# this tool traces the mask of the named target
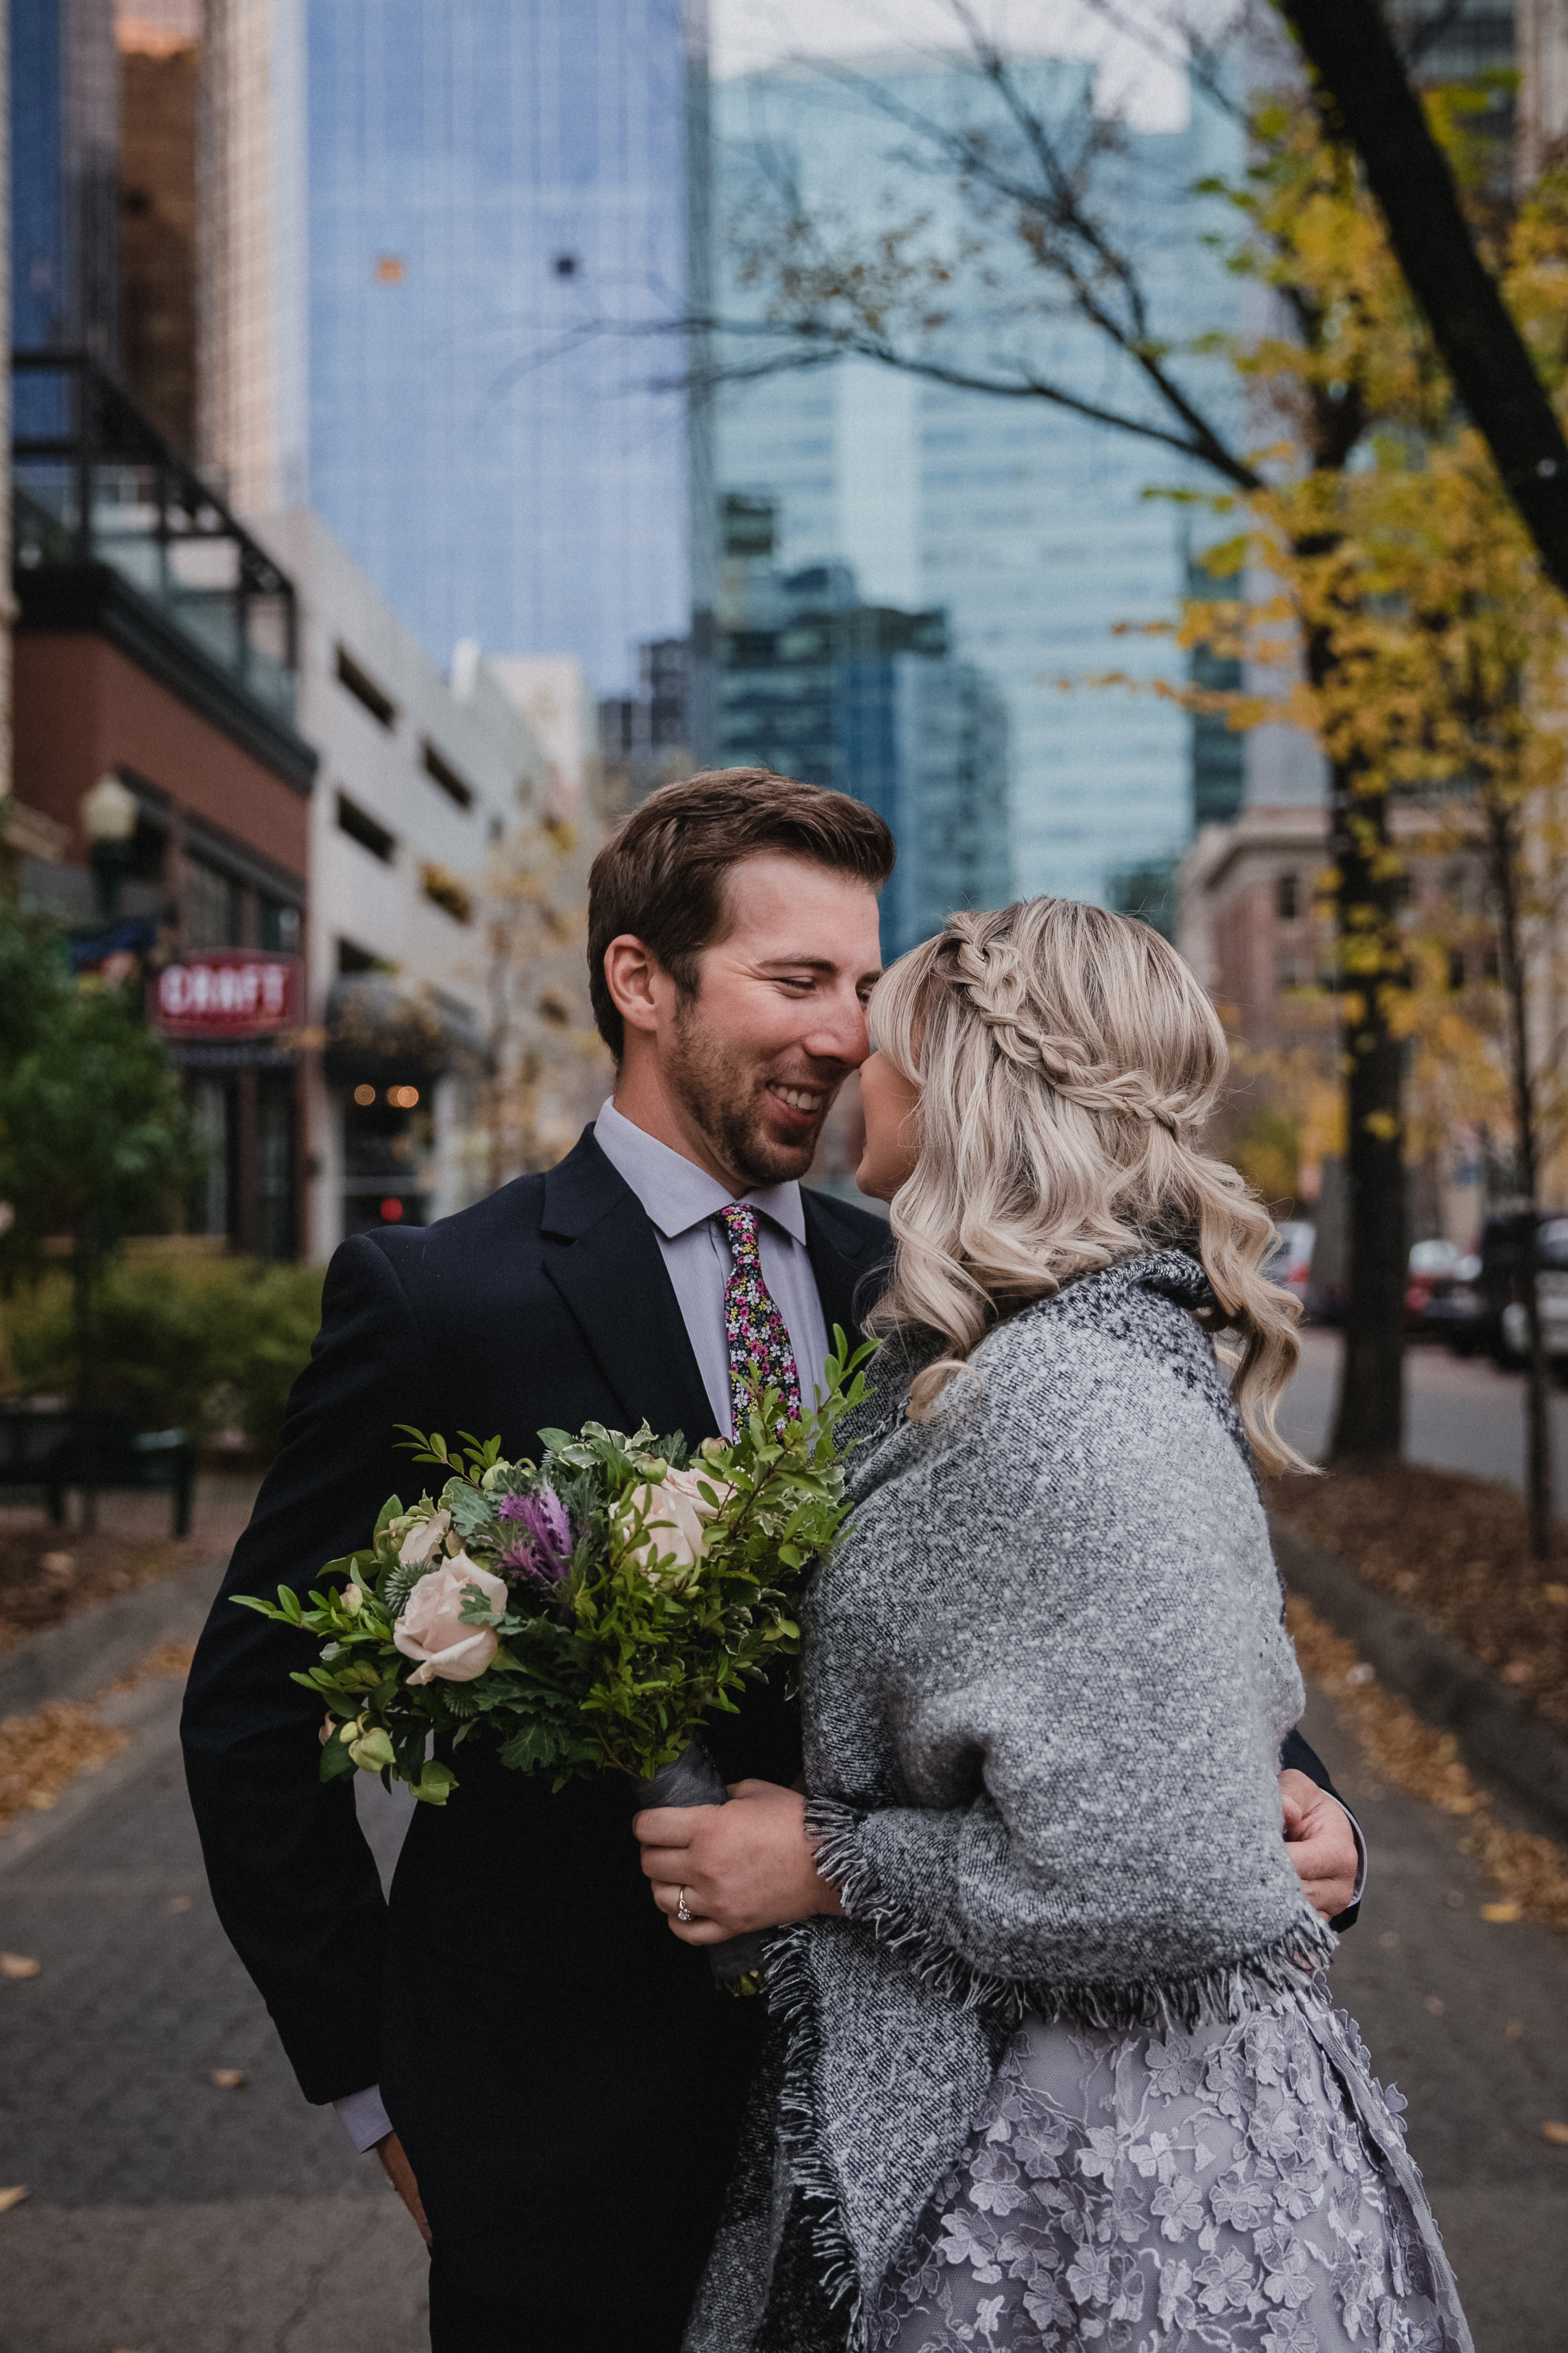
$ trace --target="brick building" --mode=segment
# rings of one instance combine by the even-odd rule
[[[317,757],[293,723],[296,628],[292,583],[104,373],[82,357],[18,354],[14,487],[18,610],[15,645],[15,782],[5,821],[23,902],[50,910],[69,925],[78,964],[139,962],[152,981],[174,966],[166,998],[183,1010],[171,1043],[212,1149],[208,1183],[188,1222],[245,1250],[287,1259],[300,1250],[303,1133],[300,1037],[311,794]],[[89,840],[81,804],[106,776],[133,797],[133,831],[115,846]]]

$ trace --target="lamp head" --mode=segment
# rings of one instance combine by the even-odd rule
[[[105,773],[81,799],[79,810],[83,829],[92,844],[127,844],[135,832],[140,812],[137,798],[113,772]]]

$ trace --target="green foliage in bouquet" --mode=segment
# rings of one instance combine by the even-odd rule
[[[322,1779],[362,1769],[405,1781],[420,1800],[444,1804],[458,1781],[453,1767],[427,1754],[432,1734],[458,1747],[481,1733],[496,1743],[503,1766],[553,1774],[554,1785],[611,1767],[644,1779],[679,1756],[713,1712],[734,1713],[736,1691],[799,1647],[794,1606],[807,1568],[829,1552],[848,1514],[835,1427],[863,1398],[868,1344],[852,1353],[838,1328],[816,1411],[790,1422],[778,1389],[761,1390],[731,1440],[707,1440],[693,1456],[679,1435],[659,1439],[646,1424],[630,1437],[591,1421],[576,1433],[545,1429],[542,1461],[503,1460],[498,1437],[482,1443],[461,1432],[459,1449],[404,1425],[414,1459],[448,1472],[438,1497],[386,1500],[367,1548],[326,1565],[307,1600],[281,1586],[277,1605],[255,1597],[233,1597],[266,1617],[323,1638],[317,1665],[292,1676],[324,1704]]]

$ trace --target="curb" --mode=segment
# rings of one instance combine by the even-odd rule
[[[89,1697],[100,1685],[134,1668],[148,1650],[165,1641],[195,1638],[204,1624],[221,1577],[222,1563],[213,1561],[151,1580],[131,1591],[89,1608],[0,1654],[0,1717],[29,1712],[54,1699]]]
[[[1407,1698],[1426,1719],[1455,1734],[1467,1764],[1505,1788],[1550,1835],[1568,1839],[1568,1743],[1548,1725],[1527,1714],[1500,1690],[1489,1675],[1447,1641],[1431,1632],[1415,1614],[1363,1584],[1341,1561],[1279,1521],[1270,1519],[1275,1554],[1288,1588],[1300,1594],[1346,1639],[1352,1640],[1384,1683]]]

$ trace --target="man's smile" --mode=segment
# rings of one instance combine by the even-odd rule
[[[806,1120],[816,1118],[829,1101],[832,1090],[824,1088],[807,1089],[775,1081],[767,1082],[766,1092],[775,1106],[783,1106],[798,1119]]]

